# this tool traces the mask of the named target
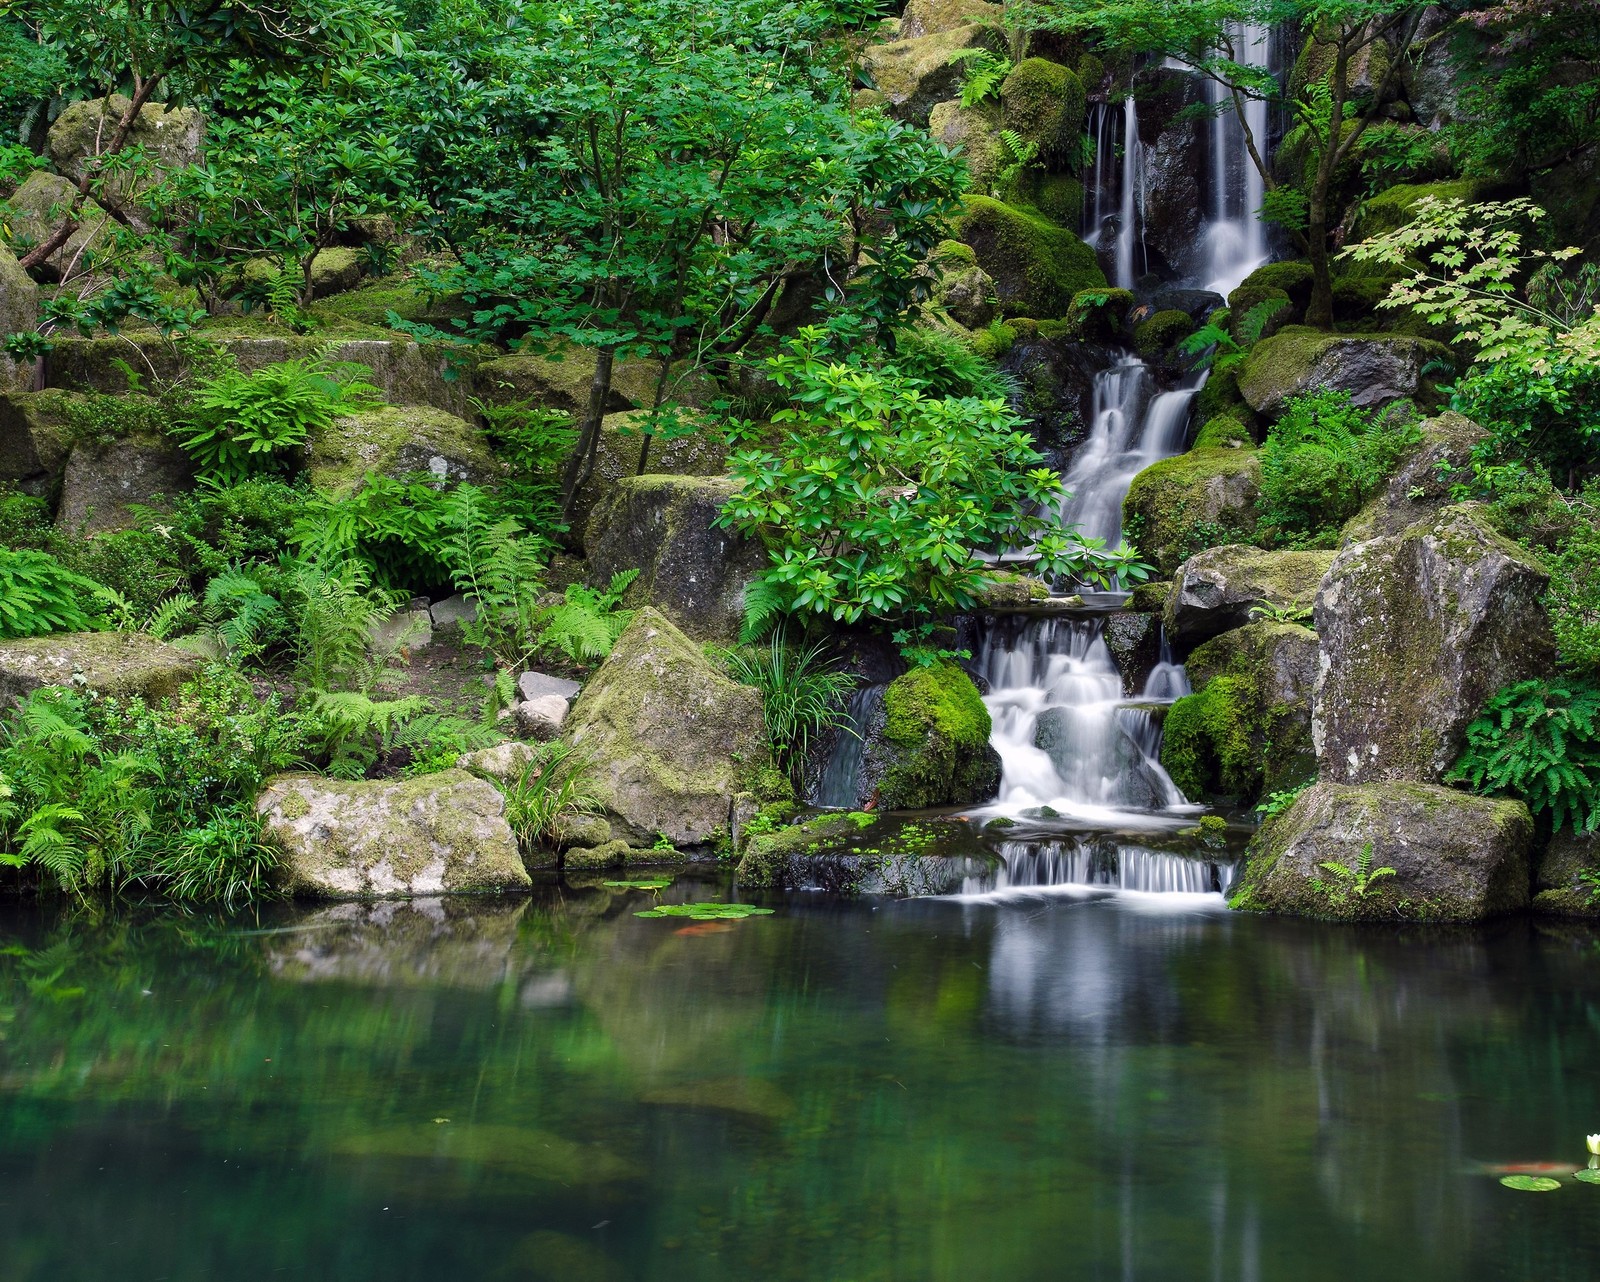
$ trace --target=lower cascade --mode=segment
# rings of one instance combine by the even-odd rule
[[[997,849],[1002,865],[986,875],[967,877],[960,894],[968,896],[1054,887],[1084,887],[1148,893],[1225,894],[1231,885],[1235,868],[1231,862],[1189,857],[1150,849],[1111,838],[1086,836],[1045,841],[1007,841]]]

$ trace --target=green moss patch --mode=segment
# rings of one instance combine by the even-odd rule
[[[975,250],[979,265],[993,278],[1001,308],[1007,317],[1061,318],[1068,314],[1074,295],[1085,289],[1105,286],[1105,279],[1092,250],[1073,232],[1037,214],[982,196],[965,197],[965,211],[957,221],[960,238]]]

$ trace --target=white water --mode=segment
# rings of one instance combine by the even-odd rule
[[[1017,897],[1049,888],[1095,888],[1139,893],[1204,895],[1228,892],[1235,870],[1230,862],[1180,856],[1106,838],[1080,837],[1054,841],[1001,843],[998,852],[1003,866],[988,874],[964,879],[961,896],[992,898]]]
[[[815,806],[837,809],[853,809],[861,804],[861,775],[867,726],[883,698],[884,686],[866,683],[855,690],[847,706],[845,723],[841,725],[832,751],[816,782],[811,801]]]
[[[1090,129],[1095,141],[1095,160],[1089,177],[1094,202],[1089,208],[1083,235],[1086,242],[1099,249],[1108,233],[1112,238],[1112,285],[1131,289],[1146,265],[1143,245],[1144,151],[1139,136],[1137,105],[1131,94],[1122,103],[1121,158],[1110,144],[1116,110],[1108,104],[1095,104],[1091,111]],[[1111,202],[1113,187],[1117,195],[1114,207]]]
[[[1213,112],[1210,133],[1209,159],[1212,193],[1210,216],[1204,233],[1207,263],[1205,288],[1226,296],[1254,270],[1268,261],[1270,254],[1265,228],[1258,215],[1265,194],[1262,176],[1246,150],[1244,133],[1230,95],[1220,84],[1210,80],[1207,93]],[[1230,28],[1236,59],[1241,65],[1273,70],[1271,29],[1252,24]],[[1265,101],[1246,99],[1243,116],[1260,155],[1267,155],[1268,112]]]

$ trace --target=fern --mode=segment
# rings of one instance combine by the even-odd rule
[[[960,95],[961,107],[971,109],[991,97],[997,97],[1000,86],[1012,69],[1012,61],[985,48],[968,48],[955,51],[948,57],[948,64],[962,67],[963,79]]]
[[[1600,830],[1600,687],[1527,681],[1504,688],[1491,698],[1467,730],[1468,747],[1447,778],[1452,782],[1463,782],[1479,793],[1507,793],[1522,798],[1535,814],[1548,814],[1553,827],[1591,833]]]
[[[996,180],[996,190],[1001,191],[1013,185],[1036,160],[1040,149],[1038,143],[1025,138],[1014,130],[1002,128],[999,133],[1006,159],[999,169]]]
[[[1224,373],[1242,362],[1251,349],[1261,338],[1274,316],[1289,305],[1288,299],[1266,299],[1249,309],[1238,321],[1238,339],[1228,330],[1210,321],[1178,343],[1177,350],[1186,357],[1197,358],[1196,367],[1202,369],[1209,368],[1215,373]]]
[[[632,617],[633,611],[617,609],[623,597],[639,573],[636,569],[615,573],[605,589],[599,590],[576,584],[566,588],[562,603],[542,612],[543,625],[539,634],[539,648],[557,650],[569,660],[580,662],[593,662],[608,657],[616,641]]]
[[[789,596],[778,584],[762,575],[748,583],[744,593],[744,615],[740,637],[741,644],[748,645],[757,641],[787,612]]]

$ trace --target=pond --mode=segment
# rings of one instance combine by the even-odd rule
[[[975,898],[845,901],[812,894],[763,900],[773,914],[720,922],[636,916],[654,904],[727,898],[725,882],[682,874],[666,891],[546,883],[529,899],[278,908],[247,918],[8,909],[0,971],[0,1181],[6,1203],[0,1245],[6,1279],[199,1282],[216,1279],[850,1279],[1296,1279],[1589,1279],[1600,1273],[1600,1187],[1564,1179],[1554,1193],[1512,1192],[1496,1179],[1505,1163],[1583,1164],[1585,1132],[1600,1131],[1600,970],[1589,930],[1514,919],[1482,931],[1370,931],[1228,915],[1218,895],[1114,893],[1076,886]]]

